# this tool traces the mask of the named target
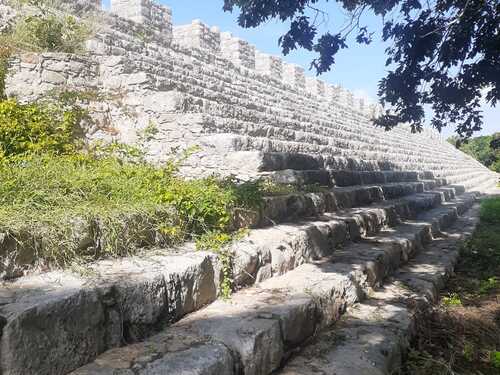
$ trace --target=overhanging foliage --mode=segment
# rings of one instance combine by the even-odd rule
[[[494,107],[500,97],[500,3],[496,0],[439,0],[431,1],[409,0],[336,0],[335,2],[350,14],[351,22],[339,30],[327,32],[322,35],[318,34],[318,15],[327,13],[329,9],[319,9],[320,0],[224,0],[224,9],[231,12],[236,6],[240,11],[238,22],[242,27],[256,27],[271,19],[290,22],[290,30],[278,40],[284,54],[298,48],[316,52],[318,57],[312,61],[311,66],[319,74],[329,71],[335,63],[335,56],[340,50],[348,48],[349,36],[355,34],[355,42],[366,45],[372,42],[374,32],[362,24],[362,14],[369,12],[381,17],[384,25],[381,36],[384,41],[392,42],[391,46],[386,50],[388,73],[379,83],[379,95],[382,103],[389,108],[385,114],[374,123],[388,130],[400,123],[410,123],[414,131],[421,131],[425,120],[425,106],[431,106],[433,113],[432,126],[439,130],[449,124],[454,124],[459,135],[469,137],[482,126],[481,102],[483,98]]]

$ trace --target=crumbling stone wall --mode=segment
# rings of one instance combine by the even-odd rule
[[[92,106],[101,125],[88,130],[89,138],[108,138],[132,143],[141,141],[140,133],[148,126],[156,126],[157,132],[143,144],[152,160],[161,161],[170,156],[173,151],[197,145],[202,149],[187,161],[183,172],[189,175],[216,173],[253,174],[256,168],[253,163],[243,163],[234,154],[252,151],[302,153],[317,155],[327,168],[342,169],[375,170],[386,169],[431,171],[437,176],[445,177],[480,167],[478,163],[452,147],[435,132],[428,130],[421,134],[411,135],[406,125],[389,132],[373,127],[370,120],[380,114],[380,106],[366,103],[342,88],[305,75],[304,69],[263,53],[245,41],[195,20],[190,25],[172,26],[170,9],[147,0],[112,0],[110,12],[99,11],[95,35],[87,42],[87,53],[83,56],[68,56],[44,53],[36,57],[21,56],[13,58],[7,83],[8,94],[31,101],[53,87],[97,90],[110,100],[96,99]],[[86,0],[94,7],[96,0]]]

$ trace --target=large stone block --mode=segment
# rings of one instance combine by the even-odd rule
[[[251,69],[255,69],[255,47],[251,45],[247,42],[241,39],[232,36],[232,34],[224,31],[221,35],[221,48],[222,56],[228,59],[234,63]]]
[[[2,288],[2,297],[8,296],[3,298],[0,313],[3,327],[1,341],[1,370],[3,374],[22,375],[41,375],[64,374],[90,361],[96,356],[108,348],[119,345],[121,337],[119,317],[112,315],[96,290],[85,286],[81,279],[62,273],[42,276],[16,282],[8,288]]]
[[[283,82],[292,86],[303,89],[305,88],[305,78],[304,69],[298,65],[285,63],[283,67]]]
[[[171,9],[165,6],[159,5],[150,0],[111,0],[111,12],[123,18],[125,18],[170,36],[172,35],[172,16]]]
[[[343,106],[349,107],[349,108],[353,109],[354,103],[354,98],[353,94],[344,88],[340,86],[333,86],[330,93],[334,102]]]
[[[281,81],[283,73],[283,64],[282,60],[278,57],[273,56],[257,51],[256,52],[256,69],[259,73],[267,75],[276,80]]]
[[[325,83],[322,81],[314,77],[306,77],[306,89],[309,93],[313,95],[324,96],[325,94]]]
[[[191,48],[197,48],[208,51],[215,52],[219,52],[221,45],[221,37],[219,29],[215,27],[210,28],[199,20],[195,20],[190,24],[186,25],[176,26],[173,29],[173,41],[180,45]]]
[[[96,11],[101,9],[102,5],[101,0],[61,0],[60,5],[63,9],[79,15],[90,12]]]

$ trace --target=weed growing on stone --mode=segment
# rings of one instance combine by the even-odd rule
[[[200,250],[207,250],[216,253],[219,257],[221,269],[220,293],[223,298],[228,299],[232,293],[234,281],[232,272],[233,270],[233,254],[229,247],[230,244],[242,238],[246,235],[247,231],[246,229],[240,229],[233,233],[226,233],[219,231],[213,231],[207,232],[199,236],[196,241],[196,247]]]
[[[193,238],[198,238],[204,249],[217,250],[232,238],[232,211],[239,206],[259,205],[258,201],[251,201],[235,182],[210,178],[188,181],[178,176],[173,162],[159,168],[139,160],[125,160],[108,153],[89,150],[66,155],[33,154],[10,158],[0,163],[0,172],[3,177],[0,183],[0,232],[4,234],[2,246],[23,259],[34,258],[28,263],[39,262],[49,265],[65,266],[75,261],[83,261],[134,254],[138,249],[159,246],[168,246]]]
[[[462,306],[462,302],[459,295],[455,293],[450,293],[448,296],[444,296],[442,299],[442,304],[446,306]]]

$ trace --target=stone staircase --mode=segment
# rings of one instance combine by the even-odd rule
[[[477,215],[476,197],[494,186],[499,177],[429,131],[413,135],[403,125],[388,133],[371,125],[377,106],[369,107],[343,89],[304,78],[303,70],[278,60],[280,69],[262,68],[269,59],[247,43],[205,27],[201,22],[172,28],[170,10],[146,0],[112,0],[112,14],[98,12],[102,25],[87,45],[87,55],[47,54],[19,56],[12,60],[7,81],[8,93],[28,101],[60,87],[111,93],[120,99],[88,104],[97,121],[105,117],[120,141],[129,142],[134,132],[154,122],[159,131],[146,146],[153,161],[161,161],[175,149],[199,145],[202,151],[186,161],[186,176],[215,173],[235,174],[244,179],[260,178],[293,187],[290,193],[267,196],[258,212],[238,212],[239,225],[252,228],[247,236],[230,246],[235,293],[229,301],[218,299],[222,272],[221,259],[213,253],[197,251],[192,243],[173,249],[159,249],[128,258],[92,263],[84,275],[58,270],[5,282],[0,289],[0,373],[11,375],[129,375],[148,374],[194,375],[341,374],[384,374],[397,367],[411,331],[414,308],[432,302],[457,257],[457,242],[473,229]],[[104,136],[101,129],[87,129],[89,138]]]
[[[284,224],[256,230],[235,247],[236,264],[245,269],[235,273],[238,285],[249,285],[234,294],[229,301],[217,300],[200,310],[190,314],[144,341],[107,351],[93,362],[71,373],[76,375],[91,374],[270,374],[275,371],[285,374],[315,374],[319,368],[328,373],[352,374],[355,369],[360,369],[360,374],[386,374],[388,366],[398,362],[403,346],[398,343],[408,337],[411,325],[411,315],[404,305],[391,303],[400,298],[432,301],[446,276],[450,273],[457,255],[456,241],[472,230],[476,212],[466,213],[474,204],[476,193],[457,192],[456,188],[443,188],[372,203],[368,206],[330,212],[300,223]],[[345,345],[332,346],[331,335],[347,335]],[[371,340],[378,344],[366,354],[356,355],[356,350],[373,344]],[[377,357],[377,351],[384,345],[389,346],[383,360]],[[387,343],[380,341],[382,337],[393,338],[397,336],[401,339]],[[305,349],[296,355],[297,350],[305,345]]]
[[[478,205],[460,217],[447,229],[445,234],[436,238],[405,265],[386,280],[384,284],[371,294],[369,298],[352,306],[335,325],[323,331],[275,373],[282,375],[293,375],[334,374],[339,375],[362,374],[379,375],[395,373],[401,368],[401,362],[410,343],[413,333],[413,328],[420,310],[435,302],[448,277],[452,274],[454,265],[459,255],[457,242],[463,240],[472,233],[477,222],[478,210]]]
[[[194,250],[194,245],[188,244],[177,249],[164,249],[125,259],[102,261],[92,265],[87,275],[58,271],[24,277],[2,285],[0,300],[2,331],[0,359],[2,372],[8,374],[121,374],[199,374],[268,374],[280,368],[295,351],[314,337],[319,337],[344,315],[348,308],[364,300],[391,275],[439,239],[443,232],[473,205],[477,193],[492,186],[490,175],[466,172],[451,181],[471,185],[467,193],[465,187],[423,172],[328,170],[316,164],[308,155],[262,154],[261,165],[268,160],[261,177],[302,187],[317,183],[322,188],[314,192],[300,192],[267,197],[259,213],[243,219],[254,228],[246,237],[232,245],[234,283],[237,290],[228,302],[217,298],[222,269],[217,255]]]

